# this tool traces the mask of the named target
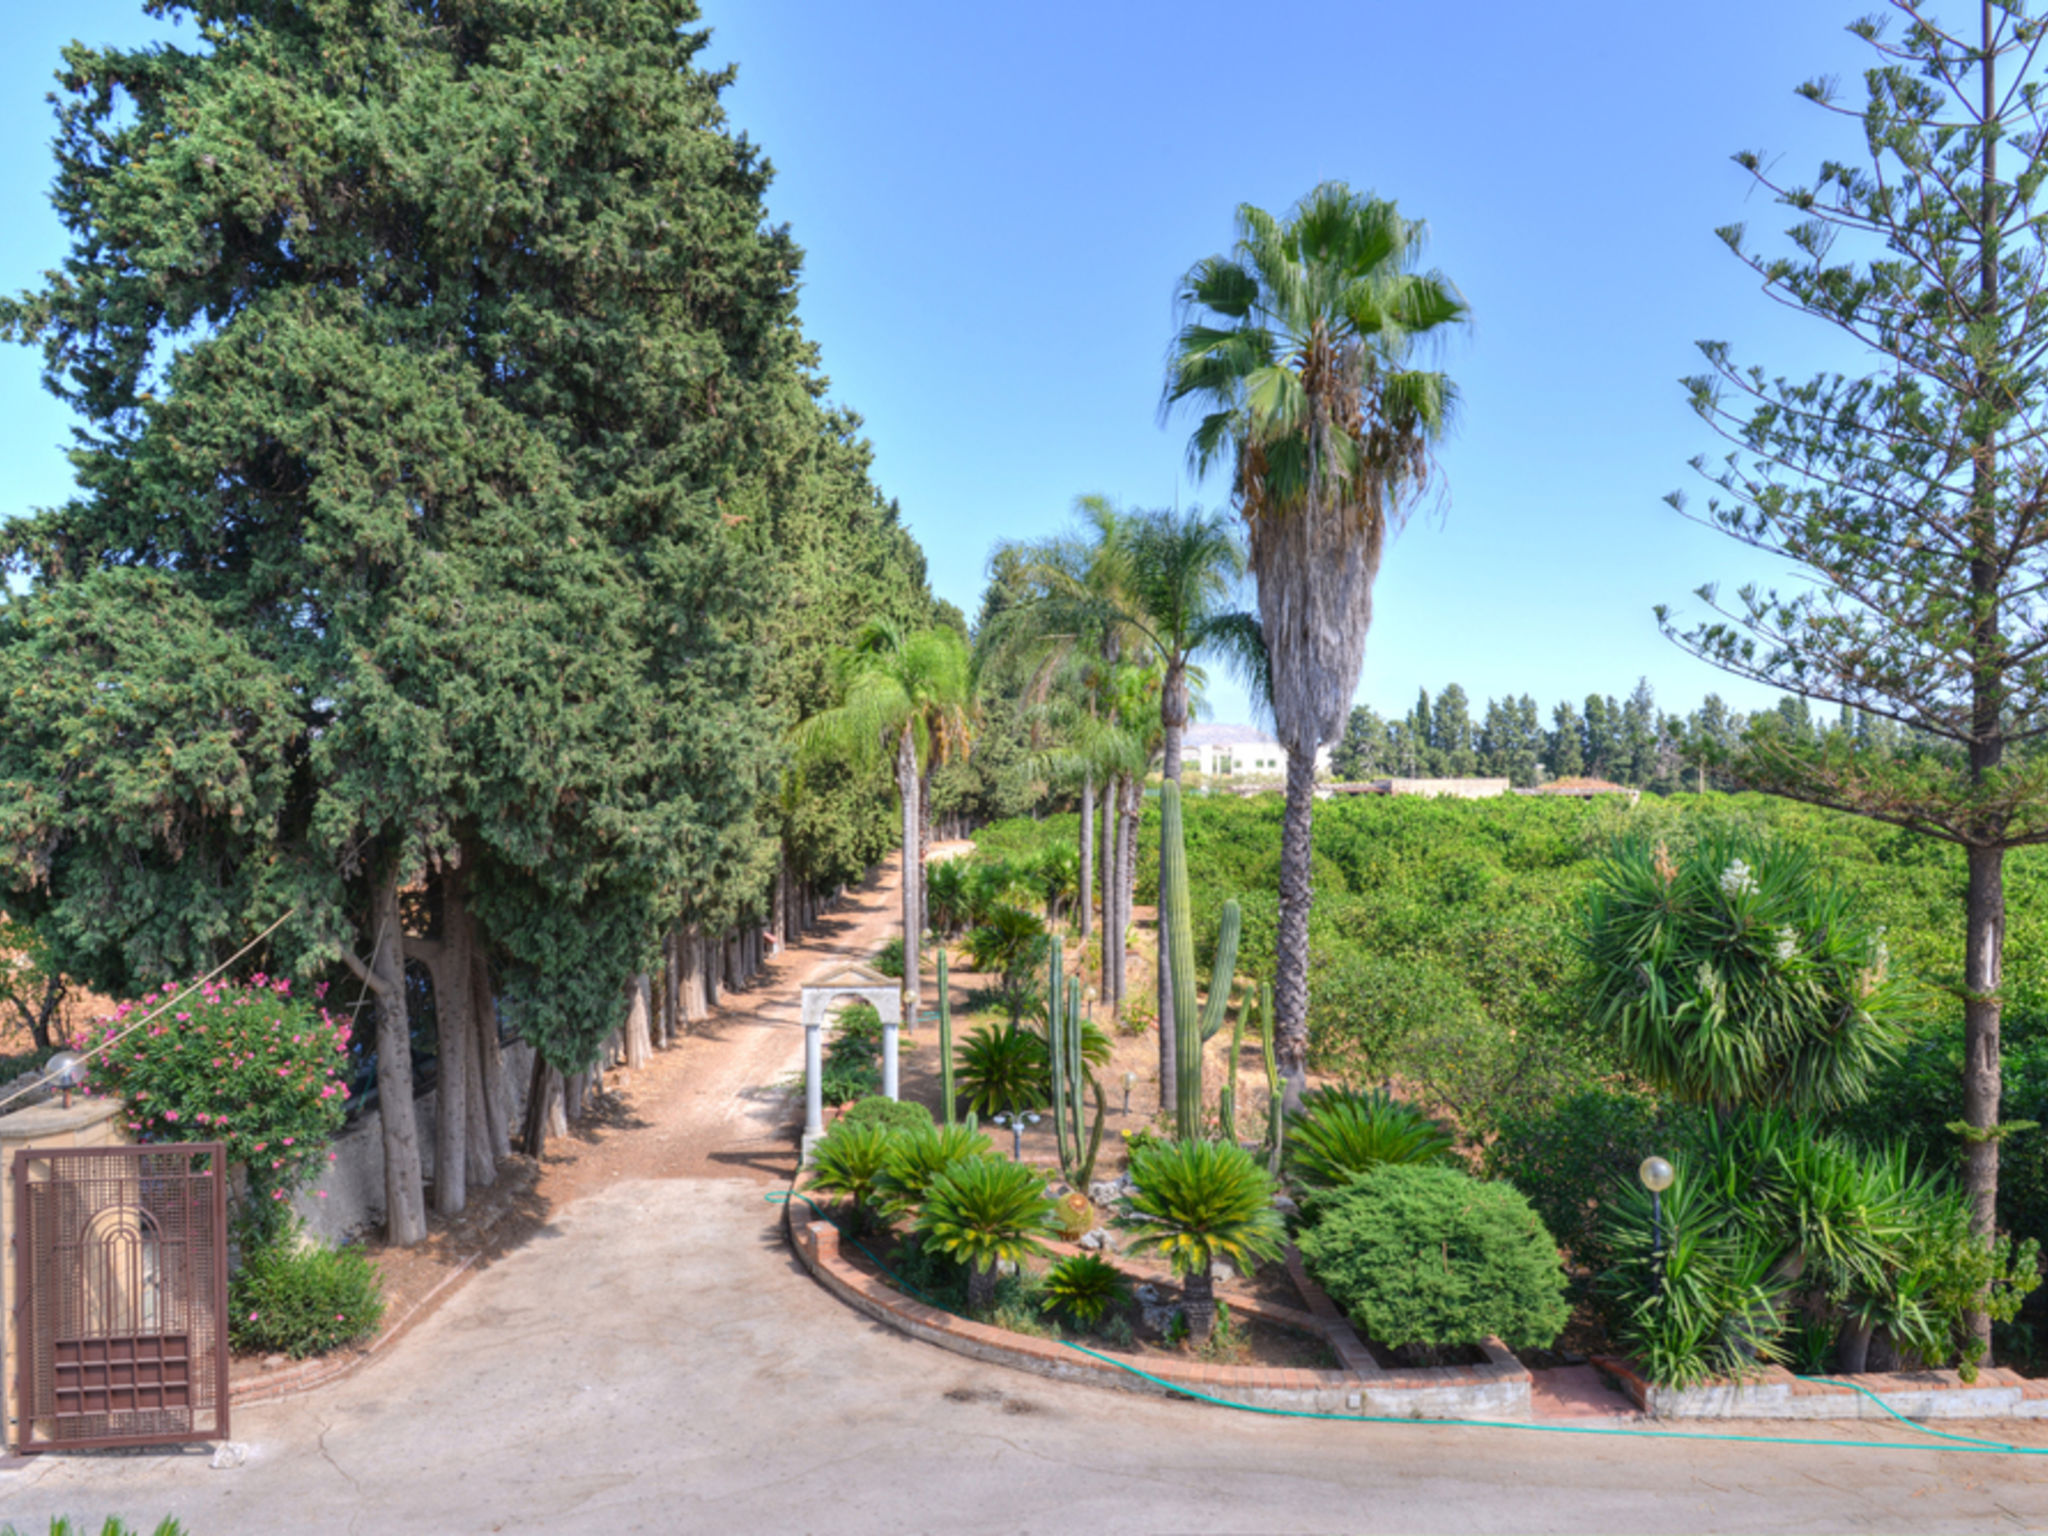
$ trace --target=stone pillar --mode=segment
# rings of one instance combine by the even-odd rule
[[[899,1097],[899,1024],[895,1021],[883,1020],[882,1094],[888,1099],[895,1100]]]
[[[803,1022],[805,1034],[806,1117],[800,1158],[805,1166],[809,1164],[814,1147],[824,1134],[822,1092],[822,1020],[811,1016],[808,1007]]]

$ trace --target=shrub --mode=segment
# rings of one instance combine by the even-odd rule
[[[1528,1198],[1541,1219],[1577,1263],[1597,1272],[1606,1269],[1615,1257],[1605,1235],[1604,1214],[1615,1190],[1633,1182],[1642,1159],[1686,1142],[1701,1119],[1699,1112],[1642,1094],[1594,1087],[1546,1104],[1510,1106],[1497,1117],[1497,1135],[1485,1152],[1485,1167],[1490,1177],[1510,1181]]]
[[[1023,978],[1043,968],[1049,956],[1051,942],[1044,922],[1034,914],[1014,906],[1000,905],[986,915],[966,936],[966,948],[971,965],[976,971],[999,975],[1008,989],[1015,989]]]
[[[1059,1310],[1084,1327],[1094,1328],[1108,1312],[1120,1309],[1130,1299],[1130,1281],[1116,1266],[1095,1254],[1085,1253],[1063,1258],[1049,1268],[1043,1278],[1041,1307],[1047,1311]]]
[[[881,1173],[876,1182],[876,1193],[884,1211],[892,1217],[916,1214],[932,1181],[954,1165],[969,1158],[993,1156],[991,1140],[970,1124],[936,1128],[927,1120],[925,1126],[896,1133],[884,1156]]]
[[[834,1021],[832,1033],[824,1048],[820,1079],[822,1100],[829,1105],[847,1104],[879,1094],[882,1086],[880,1059],[884,1027],[877,1008],[863,1000],[846,1004]]]
[[[926,1245],[945,1253],[967,1266],[969,1310],[986,1312],[995,1300],[997,1262],[1015,1262],[1044,1253],[1043,1239],[1053,1232],[1051,1203],[1045,1193],[1046,1174],[1028,1165],[987,1156],[956,1163],[930,1181],[917,1225]]]
[[[914,1101],[896,1100],[878,1094],[863,1098],[852,1104],[840,1117],[838,1124],[875,1124],[894,1131],[911,1132],[930,1129],[934,1122],[930,1111],[923,1105]]]
[[[884,976],[899,979],[903,977],[905,969],[905,945],[900,935],[888,940],[869,962],[873,969]]]
[[[867,1224],[877,1206],[877,1186],[897,1134],[887,1127],[871,1123],[848,1123],[843,1120],[835,1123],[815,1150],[810,1188],[843,1197],[851,1206],[856,1227]]]
[[[128,1106],[127,1128],[143,1142],[220,1141],[246,1170],[248,1194],[236,1218],[244,1253],[279,1243],[290,1227],[288,1198],[315,1174],[331,1137],[343,1123],[348,1089],[342,1078],[351,1033],[345,1019],[292,995],[292,982],[258,975],[245,983],[212,982],[148,1028],[117,1039],[131,1014],[148,1011],[149,1001],[123,1003],[111,1019],[98,1022],[80,1044],[112,1041],[90,1064],[88,1091],[119,1096]],[[176,983],[165,983],[164,998],[180,990]]]
[[[1044,1107],[1050,1096],[1049,1066],[1044,1039],[1014,1022],[1003,1026],[978,1026],[957,1052],[956,1087],[973,1113],[986,1116]]]
[[[1507,1184],[1482,1182],[1456,1169],[1439,1166],[1385,1166],[1330,1194],[1297,1242],[1309,1272],[1364,1333],[1387,1346],[1433,1349],[1472,1345],[1496,1335],[1512,1348],[1547,1347],[1570,1317],[1557,1245],[1525,1197]]]
[[[386,1309],[379,1272],[362,1251],[354,1247],[331,1248],[319,1243],[298,1248],[282,1242],[248,1255],[230,1283],[230,1338],[235,1348],[249,1352],[282,1353],[294,1359],[326,1352],[376,1333]]]
[[[1448,1128],[1410,1105],[1399,1102],[1383,1091],[1358,1092],[1319,1090],[1305,1096],[1302,1110],[1290,1117],[1286,1142],[1290,1182],[1303,1191],[1327,1190],[1348,1184],[1356,1176],[1383,1166],[1416,1166],[1447,1163],[1453,1157],[1454,1137]]]
[[[1267,1172],[1239,1146],[1227,1142],[1181,1141],[1133,1149],[1128,1175],[1138,1187],[1126,1197],[1127,1212],[1119,1221],[1135,1234],[1134,1252],[1160,1252],[1183,1281],[1183,1308],[1192,1338],[1204,1342],[1213,1330],[1215,1311],[1211,1265],[1221,1257],[1248,1271],[1256,1261],[1278,1258],[1285,1229],[1273,1206],[1274,1184]]]

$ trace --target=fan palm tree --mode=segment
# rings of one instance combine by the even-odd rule
[[[1190,460],[1198,474],[1229,461],[1234,498],[1249,530],[1249,557],[1269,664],[1270,708],[1288,763],[1279,899],[1275,993],[1279,1051],[1290,1104],[1297,1103],[1305,1078],[1311,827],[1316,752],[1339,738],[1358,684],[1376,579],[1386,539],[1431,476],[1430,450],[1451,419],[1457,392],[1447,375],[1409,366],[1417,345],[1467,321],[1468,307],[1447,277],[1419,267],[1426,227],[1401,216],[1394,204],[1331,182],[1317,187],[1281,219],[1249,204],[1239,206],[1233,250],[1197,262],[1181,280],[1181,327],[1170,350],[1163,410],[1194,406],[1203,412],[1190,440]]]
[[[1035,545],[1026,568],[1039,589],[1033,599],[1013,609],[1008,633],[997,642],[1031,644],[1053,651],[1093,641],[1107,655],[1155,660],[1163,672],[1159,696],[1163,775],[1180,782],[1182,737],[1190,714],[1191,680],[1199,656],[1220,656],[1262,693],[1265,662],[1259,620],[1232,605],[1247,565],[1243,544],[1228,515],[1195,509],[1118,512],[1101,498],[1082,498],[1084,534]],[[1170,978],[1162,944],[1158,980],[1162,1093],[1170,1103],[1176,1077]]]
[[[923,897],[921,786],[925,770],[964,751],[971,740],[974,722],[969,650],[960,632],[945,626],[907,633],[892,623],[873,620],[834,661],[841,703],[797,725],[795,741],[802,756],[837,758],[867,769],[891,759],[902,809],[903,849],[904,1006],[906,1019],[915,1019],[919,1007]]]

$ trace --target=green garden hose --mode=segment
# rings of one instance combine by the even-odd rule
[[[1530,1422],[1447,1418],[1434,1419],[1279,1408],[1235,1402],[1159,1378],[1131,1364],[1063,1339],[1059,1341],[1071,1350],[1156,1385],[1171,1394],[1246,1413],[1288,1418],[1397,1425],[1502,1430],[1549,1434],[1721,1442],[1870,1450],[1920,1450],[1964,1454],[2048,1456],[2048,1447],[2026,1447],[1929,1429],[1899,1413],[1875,1394],[1856,1384],[1823,1377],[1801,1378],[1858,1391],[1910,1429],[1954,1443],[1925,1445],[1693,1431],[1662,1431]],[[840,1235],[867,1256],[892,1282],[927,1305],[955,1316],[963,1315],[899,1278],[866,1244],[847,1237],[842,1227]],[[775,1191],[764,1197],[769,1204],[786,1205],[793,1194],[805,1201],[817,1219],[832,1220],[809,1196],[793,1191]]]

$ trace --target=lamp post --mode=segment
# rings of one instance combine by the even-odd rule
[[[1653,1258],[1659,1261],[1660,1285],[1662,1274],[1661,1195],[1674,1182],[1675,1172],[1671,1164],[1661,1156],[1651,1155],[1640,1164],[1638,1172],[1640,1181],[1653,1196]]]
[[[1137,1080],[1137,1073],[1133,1070],[1127,1070],[1122,1074],[1123,1094],[1122,1112],[1128,1116],[1130,1110],[1130,1102],[1131,1094]]]
[[[83,1082],[85,1075],[84,1061],[76,1054],[68,1050],[55,1053],[45,1065],[44,1082],[61,1090],[63,1108],[70,1108],[72,1090]]]
[[[1024,1127],[1027,1123],[1035,1125],[1041,1120],[1041,1116],[1034,1112],[1011,1111],[1006,1113],[998,1113],[992,1118],[996,1124],[1006,1126],[1013,1131],[1013,1161],[1021,1161],[1021,1140]]]

